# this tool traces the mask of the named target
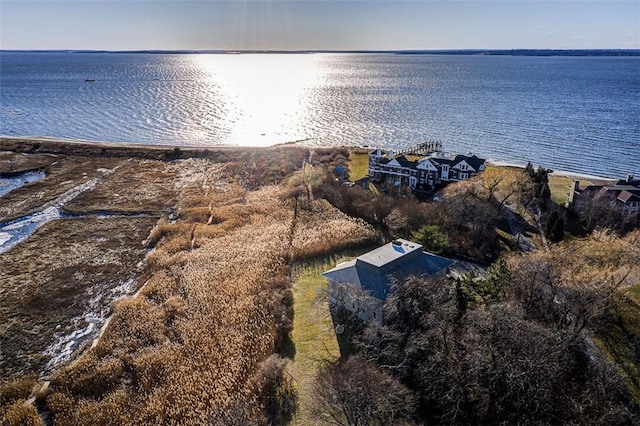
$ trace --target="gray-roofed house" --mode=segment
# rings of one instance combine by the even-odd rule
[[[379,148],[369,154],[369,176],[372,181],[384,182],[388,184],[398,186],[403,185],[408,186],[412,189],[431,189],[440,184],[468,179],[484,171],[486,167],[486,160],[473,155],[456,155],[450,156],[438,151],[423,155],[407,158],[406,154],[395,155],[393,151],[384,151]]]
[[[566,207],[579,211],[580,204],[604,197],[608,197],[618,203],[627,214],[632,214],[640,212],[640,180],[633,178],[633,175],[628,175],[626,179],[613,181],[595,181],[584,188],[580,188],[580,182],[574,179],[569,192]]]
[[[391,283],[394,279],[401,281],[411,276],[443,276],[455,261],[426,252],[422,250],[423,246],[417,243],[402,239],[398,239],[364,254],[352,260],[338,264],[335,268],[321,274],[329,280],[329,301],[332,308],[342,307],[354,313],[361,319],[382,322],[382,306],[390,291]]]

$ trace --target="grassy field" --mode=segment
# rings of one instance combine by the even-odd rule
[[[569,192],[571,183],[573,182],[574,178],[563,176],[549,175],[549,186],[551,193],[551,199],[555,202],[560,205],[564,205],[567,200],[568,192]],[[584,187],[592,183],[588,180],[580,180],[580,186]]]
[[[335,265],[328,257],[322,260],[312,261],[296,265],[293,270],[294,322],[291,336],[295,346],[295,355],[294,360],[290,365],[290,371],[298,386],[299,409],[293,424],[302,425],[310,424],[309,408],[312,402],[311,387],[320,366],[326,361],[334,361],[340,357],[340,353],[329,310],[326,292],[327,288],[327,281],[319,274]]]
[[[349,178],[351,181],[355,181],[364,177],[368,176],[368,163],[369,157],[367,153],[351,153],[349,157],[349,161],[348,165],[349,169]]]
[[[327,299],[327,280],[319,274],[334,267],[337,263],[354,257],[368,250],[366,249],[344,251],[332,256],[325,256],[312,260],[295,264],[292,269],[294,305],[294,325],[291,335],[295,348],[295,355],[294,360],[290,365],[290,373],[294,376],[298,386],[299,398],[299,410],[293,424],[298,425],[307,425],[313,423],[309,410],[313,402],[312,398],[311,389],[314,379],[323,363],[335,361],[341,356],[337,338],[334,330]]]

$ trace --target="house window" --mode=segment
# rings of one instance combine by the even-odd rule
[[[460,173],[459,175],[459,179],[462,180],[467,179],[468,177],[468,173]]]

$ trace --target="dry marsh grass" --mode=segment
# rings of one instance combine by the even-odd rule
[[[50,359],[41,352],[55,341],[54,333],[66,330],[70,332],[77,326],[74,319],[79,318],[89,309],[89,300],[109,291],[125,280],[132,279],[138,274],[137,265],[144,259],[145,253],[142,243],[156,219],[150,218],[115,218],[100,220],[92,218],[53,221],[39,229],[32,237],[0,256],[0,334],[3,358],[0,364],[0,375],[4,381],[30,373],[39,374]],[[104,301],[96,300],[101,309],[108,308],[107,296]]]
[[[291,407],[293,400],[284,373],[284,361],[270,360],[291,329],[291,284],[289,266],[292,251],[303,256],[370,241],[375,234],[370,226],[346,216],[323,200],[312,202],[307,210],[296,212],[289,185],[269,185],[253,190],[237,185],[221,174],[191,183],[187,208],[181,209],[179,221],[172,223],[161,220],[150,235],[156,246],[148,258],[147,281],[137,297],[122,300],[114,304],[111,322],[98,344],[73,365],[55,376],[53,382],[56,391],[48,399],[56,424],[71,424],[78,418],[100,420],[106,409],[113,421],[131,424],[159,423],[170,424],[210,424],[265,423],[276,418],[269,407]],[[287,400],[272,401],[274,385],[280,390],[276,393]]]
[[[13,426],[41,426],[42,421],[35,406],[25,403],[25,400],[19,399],[3,409],[4,413],[2,418],[3,422],[2,425]]]
[[[104,204],[118,211],[160,211],[170,207],[179,214],[177,220],[126,217],[104,221],[119,229],[110,229],[108,237],[96,239],[109,247],[118,247],[123,267],[111,267],[99,276],[106,279],[116,273],[122,275],[133,272],[144,254],[143,241],[152,249],[147,255],[144,270],[136,272],[142,287],[138,294],[111,304],[112,319],[98,342],[70,365],[58,370],[52,378],[51,393],[42,397],[56,424],[250,424],[283,423],[296,406],[296,396],[285,369],[287,361],[274,353],[282,350],[292,326],[292,297],[289,266],[294,254],[302,258],[371,241],[375,235],[371,227],[342,213],[323,200],[309,202],[303,209],[296,181],[284,182],[301,163],[306,151],[299,149],[219,152],[223,165],[202,159],[180,160],[165,164],[147,160],[102,159],[121,168],[68,207],[77,212],[91,211]],[[69,255],[87,254],[70,262],[64,273],[85,283],[87,274],[78,274],[83,265],[115,256],[108,249],[87,245],[85,236],[95,234],[94,228],[73,226],[73,232],[48,237],[36,236],[33,243],[58,240],[70,245]],[[7,254],[19,268],[31,264],[28,240]],[[66,290],[58,276],[51,283],[51,292]],[[43,265],[65,259],[46,254]],[[129,225],[137,230],[128,240],[123,233]],[[55,221],[47,226],[60,230],[66,221]],[[7,270],[8,275],[19,277],[19,271]],[[96,217],[84,219],[87,224],[94,224]],[[67,297],[77,294],[69,287]],[[148,190],[138,180],[148,181]],[[15,395],[8,404],[18,401]]]
[[[49,166],[59,158],[55,155],[39,154],[33,154],[17,153],[5,151],[0,151],[0,174],[10,174],[19,173],[32,170],[40,169],[44,169]]]
[[[247,227],[207,243],[183,257],[176,276],[170,278],[166,271],[151,279],[152,286],[142,292],[140,297],[121,301],[114,306],[114,315],[109,329],[94,351],[82,357],[89,365],[79,364],[70,368],[70,378],[63,374],[54,378],[57,386],[76,397],[85,395],[73,386],[91,381],[104,391],[105,397],[97,401],[86,399],[76,402],[84,415],[101,412],[108,407],[114,410],[118,420],[142,424],[149,418],[166,423],[206,423],[230,410],[237,397],[251,391],[246,388],[251,378],[259,372],[257,365],[273,352],[277,336],[278,319],[274,315],[282,301],[282,292],[273,291],[287,274],[286,263],[278,256],[287,246],[287,224],[276,223],[263,216],[257,226],[260,231]],[[106,402],[116,397],[127,379],[132,381],[123,399],[114,404]],[[241,415],[252,417],[259,408],[249,408],[250,398]],[[63,411],[55,419],[77,416]],[[125,371],[130,371],[131,378],[125,377]],[[117,385],[109,380],[119,378]]]
[[[166,163],[158,161],[142,160],[130,160],[125,162],[106,180],[98,185],[93,189],[80,195],[65,206],[65,210],[71,213],[78,214],[95,211],[113,211],[132,212],[147,211],[162,212],[177,202],[177,191],[167,183],[176,179],[176,173],[168,167]]]
[[[323,198],[306,203],[301,203],[293,236],[292,245],[294,260],[308,259],[317,256],[342,250],[348,248],[370,244],[376,241],[378,237],[373,227],[363,220],[350,217],[340,211]]]

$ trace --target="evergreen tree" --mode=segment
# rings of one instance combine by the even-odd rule
[[[450,245],[446,234],[440,231],[439,227],[435,225],[426,225],[412,233],[412,238],[418,243],[423,245],[424,250],[437,254],[439,254],[448,249]]]
[[[531,178],[533,181],[535,174],[535,172],[531,162],[528,162],[525,168],[525,174]]]
[[[553,242],[557,242],[562,240],[564,236],[564,222],[563,218],[557,210],[553,210],[550,214],[545,223],[544,230],[545,235]]]

